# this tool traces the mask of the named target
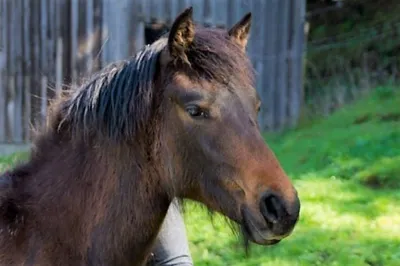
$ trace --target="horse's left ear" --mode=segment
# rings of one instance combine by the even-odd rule
[[[193,12],[193,8],[189,7],[180,14],[175,20],[171,28],[168,39],[168,45],[169,55],[174,61],[181,60],[182,62],[190,64],[186,55],[187,49],[189,48],[193,41],[195,33],[194,27],[194,23],[192,17]]]
[[[237,23],[228,31],[229,36],[238,44],[242,47],[243,50],[245,50],[247,45],[248,40],[251,26],[251,20],[252,16],[250,11],[248,14],[247,14]]]

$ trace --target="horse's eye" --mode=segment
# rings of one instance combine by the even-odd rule
[[[190,116],[195,117],[205,117],[207,116],[205,111],[204,111],[199,107],[195,105],[191,105],[187,107],[186,110],[189,114]]]

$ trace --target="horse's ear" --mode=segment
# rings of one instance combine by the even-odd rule
[[[192,17],[193,9],[194,8],[190,7],[185,10],[177,17],[172,25],[169,35],[168,40],[168,50],[170,55],[174,61],[181,60],[182,62],[190,64],[186,55],[186,52],[192,43],[195,35],[194,24]]]
[[[228,31],[229,36],[238,44],[241,46],[243,50],[245,50],[247,45],[248,40],[251,26],[251,19],[252,17],[251,12],[247,14],[237,23]]]

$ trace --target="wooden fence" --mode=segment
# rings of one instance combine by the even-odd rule
[[[260,124],[263,130],[277,130],[296,125],[299,116],[302,99],[302,65],[304,45],[305,0],[117,0],[0,0],[0,143],[29,143],[31,127],[43,122],[49,100],[63,89],[69,89],[69,84],[76,85],[88,74],[99,69],[110,62],[129,57],[145,44],[144,30],[147,24],[155,23],[169,25],[180,12],[190,5],[194,7],[194,18],[197,23],[214,27],[230,27],[249,11],[253,12],[253,22],[248,52],[257,72],[257,89],[263,101],[260,117]]]

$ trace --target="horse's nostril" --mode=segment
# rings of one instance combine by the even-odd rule
[[[260,204],[261,212],[265,219],[269,222],[273,224],[277,223],[282,217],[284,207],[279,197],[271,192],[267,192],[262,196]]]

